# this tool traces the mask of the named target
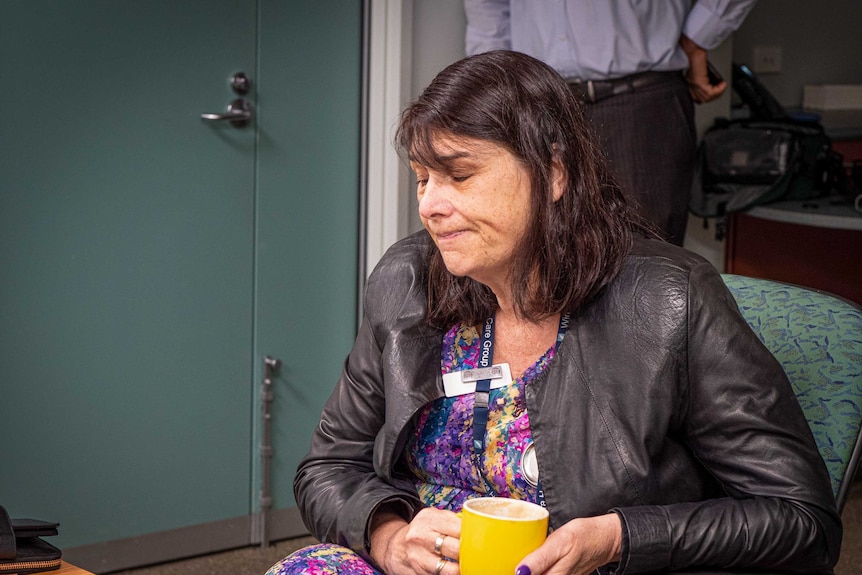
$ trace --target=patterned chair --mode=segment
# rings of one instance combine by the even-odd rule
[[[862,424],[862,307],[841,298],[825,292],[779,282],[724,273],[723,278],[734,297],[743,316],[761,340],[784,367],[814,435],[818,448],[828,468],[838,509],[842,510],[862,454],[860,431]]]

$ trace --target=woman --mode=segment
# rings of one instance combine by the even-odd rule
[[[826,570],[836,563],[842,532],[826,471],[782,369],[747,327],[715,269],[701,258],[649,236],[607,173],[575,97],[557,73],[535,59],[513,52],[490,52],[461,60],[444,70],[402,116],[397,140],[416,173],[419,211],[425,230],[397,243],[387,252],[368,281],[364,322],[295,480],[295,493],[307,527],[325,544],[299,551],[271,569],[271,573],[328,573],[335,562],[342,572],[458,574],[460,520],[456,513],[467,498],[494,494],[547,504],[553,530],[543,546],[523,560],[517,574],[586,573],[608,564],[621,573],[701,567]],[[449,375],[490,363],[508,365],[513,383],[461,393]]]

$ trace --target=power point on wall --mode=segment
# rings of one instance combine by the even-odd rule
[[[753,54],[752,71],[756,73],[780,73],[782,64],[782,48],[779,46],[755,46],[753,50]]]

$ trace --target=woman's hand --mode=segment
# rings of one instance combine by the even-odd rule
[[[391,513],[381,513],[374,516],[371,528],[371,556],[387,575],[411,575],[415,574],[458,575],[460,571],[456,562],[452,561],[440,563],[441,556],[450,558],[456,561],[459,557],[461,519],[454,512],[425,507],[409,523],[399,516]],[[439,552],[434,549],[441,537]]]
[[[516,571],[517,575],[579,575],[593,572],[596,568],[620,559],[622,532],[621,522],[616,512],[601,516],[573,519],[550,534],[544,544],[538,549],[524,558]]]

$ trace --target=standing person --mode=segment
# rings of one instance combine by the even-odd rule
[[[662,230],[669,241],[682,246],[688,217],[688,203],[695,163],[696,137],[693,102],[707,102],[720,96],[727,87],[724,81],[711,85],[707,69],[707,51],[716,47],[740,25],[757,0],[463,0],[467,19],[466,48],[467,55],[498,49],[514,50],[534,56],[555,68],[588,103],[586,113],[607,152],[613,174],[622,188],[640,202],[644,215]]]
[[[576,97],[555,70],[529,55],[497,50],[461,60],[444,69],[400,118],[397,143],[416,173],[419,214],[425,229],[391,246],[368,279],[362,326],[295,478],[296,501],[306,526],[322,543],[296,552],[271,568],[269,574],[458,575],[462,505],[467,499],[492,495],[546,503],[553,530],[544,545],[523,559],[517,575],[585,574],[611,564],[622,574],[695,568],[806,571],[828,570],[837,560],[842,531],[826,468],[783,369],[747,325],[716,269],[700,256],[653,238],[610,179]],[[502,376],[489,389],[465,390],[460,377],[487,361],[497,366]]]

